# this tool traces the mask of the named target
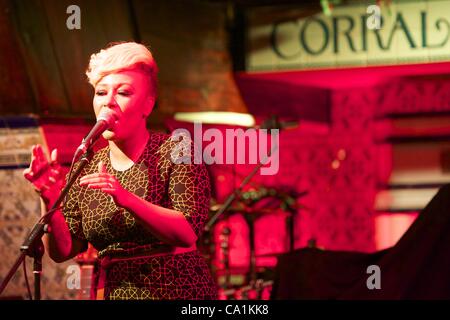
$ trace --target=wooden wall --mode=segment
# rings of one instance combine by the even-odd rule
[[[231,59],[228,52],[228,38],[225,26],[226,22],[225,5],[196,0],[184,1],[102,0],[0,0],[0,6],[5,9],[0,12],[0,95],[1,115],[34,113],[42,117],[94,117],[91,109],[92,89],[86,79],[85,72],[90,55],[111,42],[135,40],[151,46],[160,69],[159,77],[160,93],[152,123],[159,122],[164,115],[169,115],[177,111],[203,111],[210,110],[233,111],[247,111],[233,80]],[[67,7],[74,4],[81,8],[81,30],[69,30],[66,26],[66,21],[69,16],[66,12]]]

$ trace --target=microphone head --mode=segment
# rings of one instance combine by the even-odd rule
[[[108,125],[110,127],[113,125],[116,119],[116,116],[114,112],[109,108],[103,108],[97,117],[97,122],[101,121],[105,121]]]

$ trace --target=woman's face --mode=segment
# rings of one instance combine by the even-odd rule
[[[151,91],[148,78],[144,73],[136,70],[129,70],[106,75],[100,80],[95,87],[95,94],[93,100],[94,111],[97,117],[103,108],[110,108],[114,113],[117,119],[114,125],[108,130],[103,133],[103,137],[108,140],[113,140],[122,141],[131,138],[133,134],[141,133],[141,130],[146,128],[146,117],[151,113],[154,103],[154,95]]]

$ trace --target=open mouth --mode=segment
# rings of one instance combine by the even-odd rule
[[[115,113],[114,116],[114,120],[111,126],[108,130],[110,131],[114,130],[114,129],[119,122],[119,119],[117,115]]]
[[[117,120],[113,122],[111,126],[106,130],[112,132],[115,130],[117,123],[118,125],[118,120]]]
[[[106,131],[113,132],[115,129],[119,121],[117,118],[116,118],[112,123],[107,129]]]

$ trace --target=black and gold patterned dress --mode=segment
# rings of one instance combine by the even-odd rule
[[[91,243],[98,252],[101,273],[105,275],[104,299],[215,299],[217,293],[216,286],[205,260],[197,250],[179,254],[166,253],[170,247],[154,236],[135,220],[132,213],[115,205],[110,196],[100,191],[79,186],[77,179],[68,195],[64,207],[63,212],[70,231],[77,238]],[[102,161],[106,165],[107,171],[115,176],[124,188],[154,204],[182,212],[197,235],[201,234],[209,209],[210,183],[205,166],[196,164],[174,163],[171,156],[180,143],[171,140],[169,135],[150,131],[150,137],[142,154],[132,167],[124,171],[117,171],[111,165],[108,146],[97,152],[90,163],[83,171],[80,176],[97,172],[98,162]]]

